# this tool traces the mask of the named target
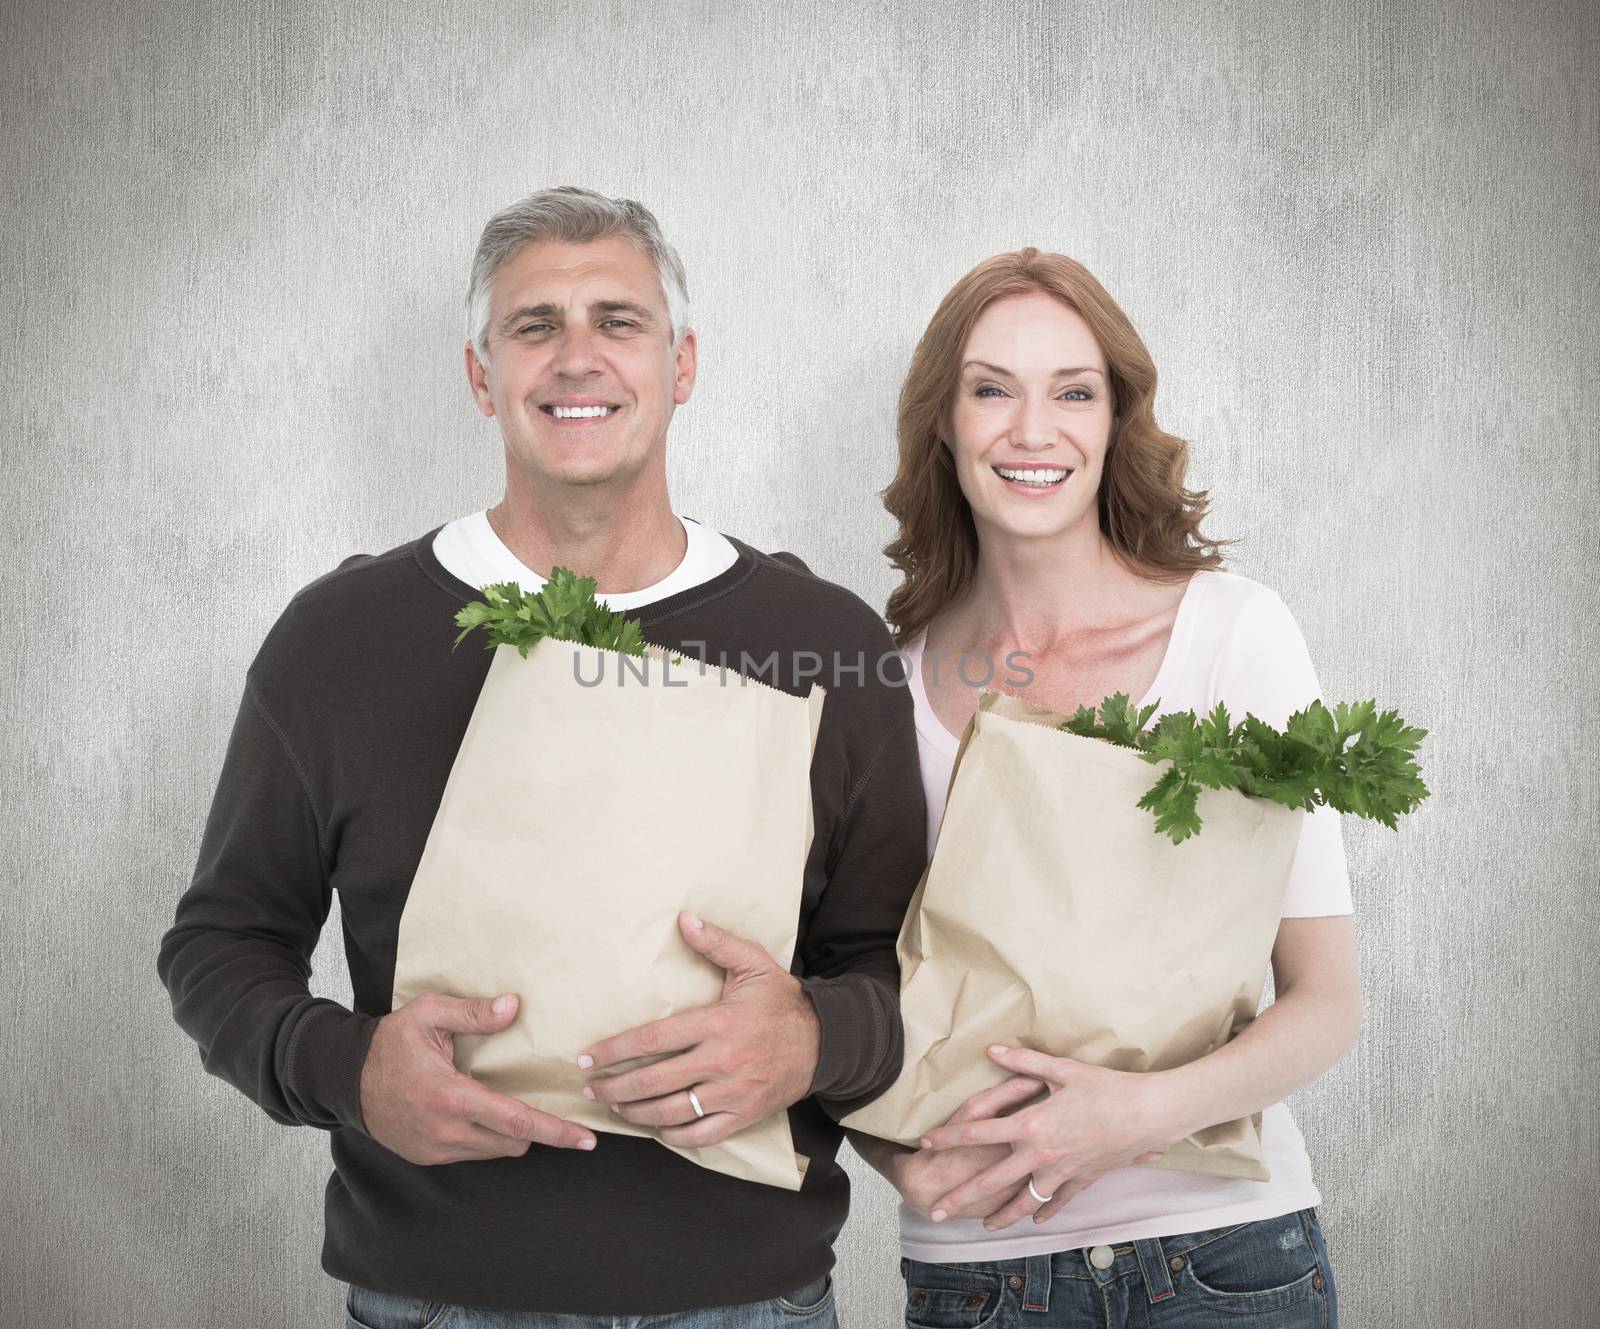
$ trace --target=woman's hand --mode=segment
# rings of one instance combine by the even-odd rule
[[[934,1206],[956,1188],[1010,1156],[1011,1148],[1003,1144],[906,1151],[890,1161],[890,1179],[908,1206],[926,1217]],[[1007,1196],[979,1196],[966,1206],[949,1212],[950,1216],[983,1218],[1004,1203]]]
[[[927,1217],[937,1202],[975,1176],[1004,1161],[1012,1153],[1009,1145],[997,1144],[899,1151],[885,1160],[880,1170],[895,1186],[908,1206]],[[1019,1076],[967,1099],[940,1129],[991,1118],[1037,1094],[1044,1086],[1039,1080]],[[983,1218],[1004,1203],[1008,1196],[982,1194],[961,1208],[947,1209],[947,1216]]]
[[[1005,1145],[1008,1153],[935,1198],[928,1211],[936,1222],[960,1214],[984,1214],[986,1228],[1001,1229],[1029,1214],[1039,1223],[1059,1212],[1071,1198],[1109,1169],[1154,1159],[1175,1140],[1155,1076],[1115,1071],[1023,1049],[991,1048],[988,1053],[996,1063],[1024,1077],[1036,1090],[1041,1082],[1050,1090],[1047,1099],[1002,1118],[989,1111],[968,1111],[983,1100],[1020,1083],[1015,1079],[969,1100],[947,1123],[922,1138],[923,1152]],[[1042,1205],[1026,1188],[1030,1178],[1039,1193],[1051,1198]]]

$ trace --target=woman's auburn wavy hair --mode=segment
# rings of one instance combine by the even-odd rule
[[[1098,496],[1099,525],[1112,550],[1133,573],[1165,583],[1223,564],[1220,548],[1234,541],[1206,539],[1198,529],[1207,512],[1207,492],[1184,488],[1188,457],[1187,442],[1158,428],[1152,410],[1158,377],[1151,355],[1126,315],[1089,271],[1071,258],[1030,247],[989,257],[966,274],[945,295],[915,349],[898,401],[898,470],[880,497],[899,524],[899,534],[884,550],[903,577],[887,601],[886,616],[899,646],[911,641],[940,611],[963,595],[977,568],[979,538],[945,438],[959,382],[962,358],[971,330],[984,310],[998,299],[1041,292],[1054,297],[1085,319],[1106,359],[1114,414]]]

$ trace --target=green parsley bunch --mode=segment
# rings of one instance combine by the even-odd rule
[[[1137,750],[1147,763],[1172,762],[1137,805],[1155,814],[1157,834],[1166,833],[1176,845],[1202,828],[1196,808],[1201,788],[1228,789],[1307,811],[1324,804],[1396,828],[1396,816],[1413,811],[1428,794],[1414,755],[1427,730],[1406,726],[1394,710],[1378,712],[1374,700],[1327,709],[1319,699],[1291,716],[1283,732],[1249,714],[1235,727],[1222,703],[1203,721],[1192,710],[1165,715],[1150,730],[1145,727],[1159,702],[1135,711],[1127,694],[1118,693],[1104,700],[1098,710],[1083,705],[1059,728]]]
[[[527,595],[515,581],[484,586],[482,601],[470,603],[459,611],[454,621],[463,628],[453,644],[453,650],[472,629],[482,626],[488,633],[487,649],[504,644],[515,646],[525,659],[532,646],[545,637],[576,642],[641,657],[645,648],[638,621],[613,611],[596,601],[594,578],[578,576],[566,567],[555,567],[542,590]]]

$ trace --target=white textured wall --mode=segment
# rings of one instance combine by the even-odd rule
[[[476,230],[495,207],[538,186],[571,181],[641,198],[657,211],[685,257],[702,345],[702,385],[673,428],[672,479],[679,507],[764,547],[788,547],[881,606],[891,584],[878,491],[892,474],[892,402],[912,344],[946,286],[988,253],[1031,242],[1082,258],[1129,310],[1162,367],[1162,422],[1192,440],[1197,482],[1214,487],[1217,532],[1246,536],[1234,566],[1280,590],[1299,617],[1331,696],[1376,695],[1434,732],[1424,748],[1433,798],[1400,835],[1348,828],[1369,1013],[1360,1051],[1295,1101],[1321,1183],[1347,1327],[1567,1329],[1596,1317],[1597,870],[1596,455],[1597,18],[1584,4],[1466,2],[1001,4],[354,3],[9,4],[0,12],[0,422],[9,499],[0,510],[3,727],[0,925],[7,1069],[0,1079],[0,1317],[19,1326],[335,1324],[339,1290],[318,1269],[325,1139],[278,1126],[199,1066],[153,973],[156,944],[187,881],[246,662],[291,591],[355,550],[378,551],[499,497],[499,439],[471,407],[460,367],[459,299]],[[839,1249],[844,1315],[856,1329],[896,1324],[900,1292],[885,1188],[866,1176]],[[316,979],[327,994],[348,995],[333,920]]]

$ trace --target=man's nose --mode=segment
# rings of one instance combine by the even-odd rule
[[[597,372],[603,367],[594,332],[586,327],[569,327],[562,331],[556,342],[553,367],[558,374],[567,377],[574,377]]]

